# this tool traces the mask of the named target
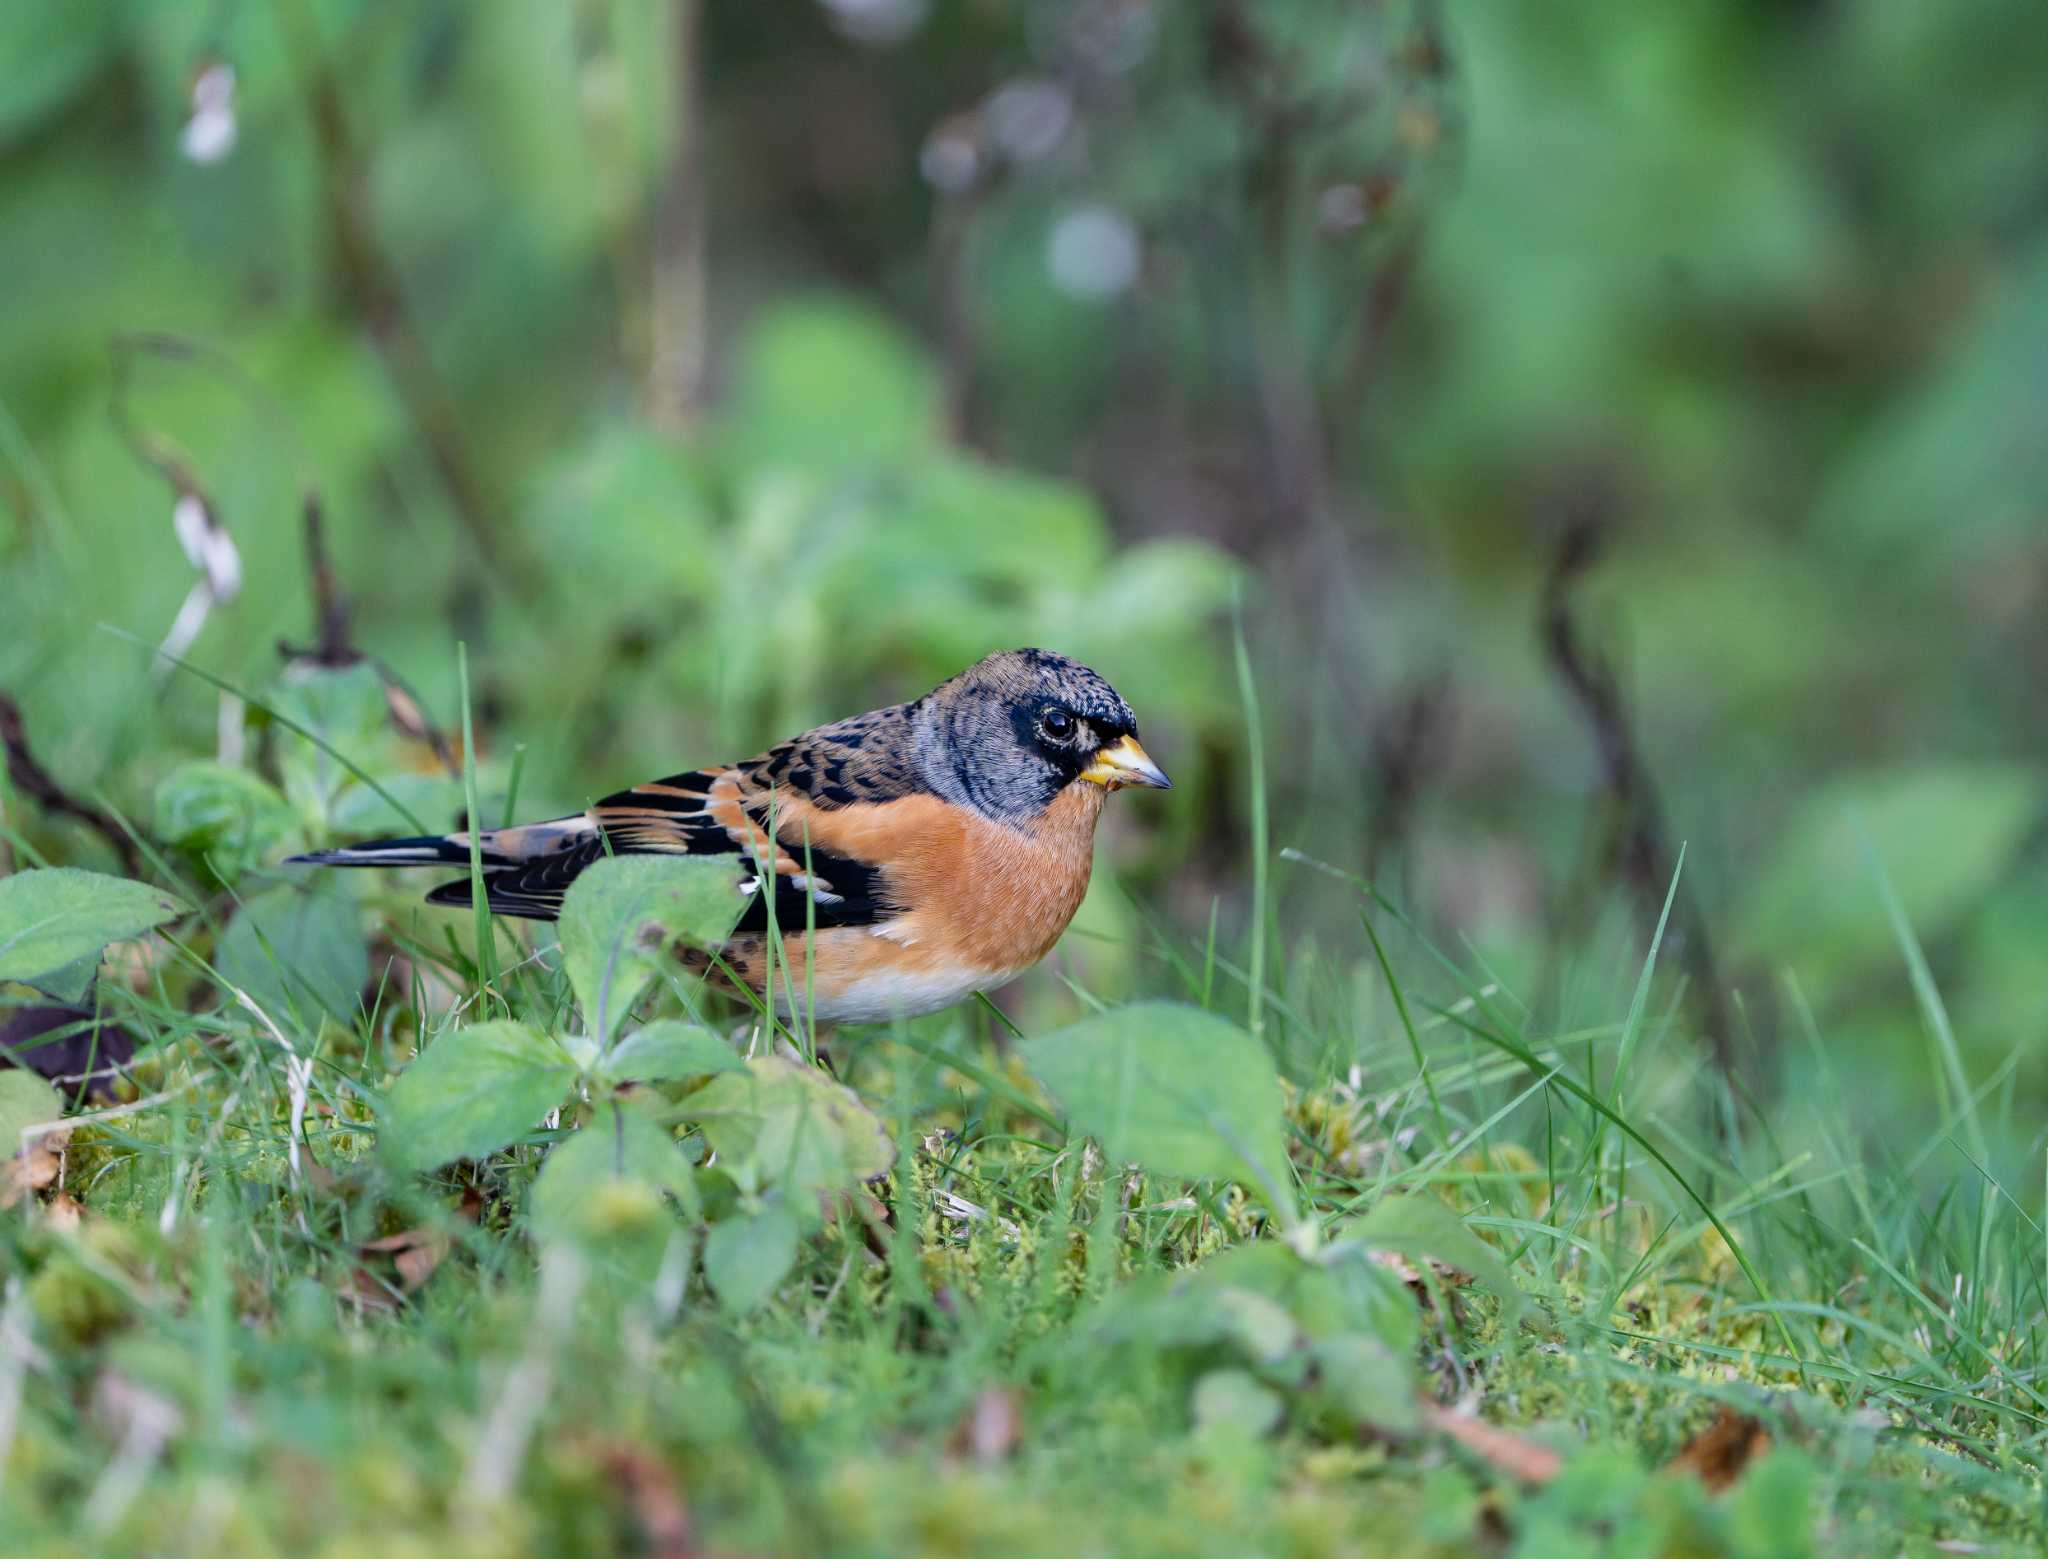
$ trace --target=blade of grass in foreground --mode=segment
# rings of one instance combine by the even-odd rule
[[[1451,1137],[1442,1103],[1404,993],[1381,940],[1367,913],[1361,908],[1360,919],[1393,999],[1399,1021],[1410,1045],[1420,1077],[1428,1095],[1441,1139],[1447,1143]]]
[[[1248,1028],[1254,1038],[1264,1040],[1264,972],[1266,957],[1268,899],[1268,819],[1260,709],[1243,628],[1241,590],[1233,599],[1236,672],[1244,709],[1250,766],[1253,893],[1249,963],[1249,997]]]
[[[1709,1203],[1667,1157],[1642,1132],[1587,1087],[1567,1073],[1548,1066],[1529,1047],[1464,1018],[1453,1016],[1452,1020],[1482,1041],[1513,1057],[1527,1069],[1554,1082],[1588,1105],[1650,1156],[1697,1207],[1727,1245],[1731,1255],[1761,1299],[1768,1304],[1776,1304],[1768,1288],[1733,1233]],[[1789,1354],[1799,1361],[1798,1348],[1785,1321],[1773,1310],[1773,1319]],[[1452,1016],[1442,1009],[1433,1009],[1446,1016]]]
[[[1663,1152],[1592,1089],[1565,1072],[1548,1066],[1526,1045],[1450,1009],[1432,1007],[1433,1011],[1514,1059],[1538,1076],[1547,1076],[1608,1121],[1650,1156],[1697,1207],[1722,1238],[1741,1271],[1765,1304],[1775,1304],[1768,1287],[1729,1226]],[[1476,1011],[1487,1010],[1459,967],[1432,944],[1384,894],[1369,884],[1361,884],[1364,891],[1427,949],[1473,999]],[[1771,1316],[1788,1353],[1797,1361],[1802,1357],[1785,1319],[1774,1310]]]
[[[1982,1166],[1991,1164],[1990,1149],[1949,1016],[1917,936],[1874,841],[1860,818],[1855,820],[1857,837],[1867,866],[1873,876],[1907,968],[1911,984],[1938,1061],[1946,1091],[1952,1095],[1954,1109],[1960,1114],[1969,1150],[1965,1156]],[[1980,1188],[1975,1269],[1980,1276],[1990,1270],[1995,1203]],[[1970,1284],[1972,1319],[1981,1323],[1984,1283]]]
[[[481,833],[484,828],[476,778],[475,751],[466,643],[458,641],[458,674],[460,687],[463,752],[463,775],[469,847],[469,866],[480,981],[486,990],[494,987],[496,980],[495,953],[491,917],[481,864]]]

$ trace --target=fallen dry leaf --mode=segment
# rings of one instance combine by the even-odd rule
[[[1668,1465],[1667,1470],[1689,1473],[1697,1477],[1710,1492],[1720,1493],[1736,1484],[1750,1463],[1770,1447],[1771,1436],[1761,1421],[1722,1405],[1711,1422],[1689,1440]]]
[[[646,1552],[664,1559],[693,1559],[700,1552],[691,1515],[670,1467],[646,1449],[624,1442],[613,1442],[603,1449],[602,1460],[606,1473],[622,1495],[642,1532]]]
[[[1420,1404],[1423,1421],[1499,1471],[1527,1484],[1546,1484],[1558,1474],[1564,1460],[1559,1453],[1531,1439],[1487,1423],[1468,1413],[1425,1399]]]
[[[414,1229],[368,1242],[359,1248],[363,1255],[389,1255],[393,1260],[402,1290],[409,1295],[422,1286],[450,1251],[451,1241],[445,1233],[424,1229]]]
[[[421,1289],[448,1254],[453,1244],[446,1233],[420,1227],[372,1240],[358,1247],[359,1263],[351,1270],[343,1288],[344,1295],[366,1309],[395,1311],[402,1300]],[[390,1279],[379,1270],[380,1258],[389,1260],[394,1270]]]
[[[45,1133],[34,1138],[25,1151],[12,1155],[0,1164],[0,1210],[11,1208],[28,1196],[46,1189],[57,1182],[62,1172],[64,1151],[71,1133],[66,1129]]]
[[[66,1087],[85,1081],[89,1095],[100,1102],[114,1102],[118,1069],[129,1064],[135,1049],[134,1039],[125,1029],[112,1022],[97,1022],[91,1009],[64,1005],[42,1005],[17,1008],[0,1021],[0,1065],[15,1064]]]
[[[1021,1439],[1022,1401],[1019,1393],[1006,1388],[992,1387],[982,1391],[950,1437],[949,1450],[954,1457],[967,1456],[985,1467],[1001,1462],[1014,1453]]]

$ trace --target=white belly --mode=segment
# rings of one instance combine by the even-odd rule
[[[920,1016],[946,1008],[978,992],[995,989],[1015,979],[1023,970],[987,970],[957,968],[944,971],[875,970],[864,974],[852,987],[836,991],[814,990],[812,1003],[817,1021],[870,1023]],[[791,1017],[781,970],[777,970],[775,1004],[779,1017]],[[789,971],[799,1007],[804,1003],[803,972],[800,963]]]

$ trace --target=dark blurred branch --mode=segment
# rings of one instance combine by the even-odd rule
[[[614,31],[616,0],[578,0],[573,13],[581,115],[605,236],[616,310],[619,350],[634,385],[650,385],[652,267],[648,265],[647,215],[629,110],[628,74]]]
[[[276,647],[288,666],[308,666],[338,671],[367,661],[381,681],[390,720],[405,736],[429,745],[449,775],[459,777],[462,771],[447,736],[431,721],[416,694],[387,664],[361,650],[352,639],[349,605],[326,550],[323,512],[317,493],[307,493],[304,516],[307,569],[314,613],[316,644],[301,648],[281,639]]]
[[[318,22],[306,0],[295,0],[284,7],[285,24],[311,117],[327,224],[336,261],[353,307],[384,362],[443,482],[455,513],[486,565],[529,594],[536,576],[515,542],[501,527],[502,505],[483,476],[455,403],[406,305],[401,279],[376,224],[366,164],[351,132],[341,90],[318,33]]]
[[[35,801],[47,813],[68,816],[101,834],[115,851],[129,877],[141,877],[142,862],[133,837],[104,809],[73,797],[61,787],[32,754],[19,706],[10,695],[0,690],[0,746],[4,746],[6,773],[14,791]]]
[[[1407,836],[1416,800],[1436,763],[1450,702],[1451,680],[1447,672],[1440,672],[1411,687],[1373,726],[1370,767],[1378,786],[1365,840],[1364,869],[1367,880],[1378,882],[1384,855]]]
[[[647,398],[650,421],[669,432],[681,432],[693,425],[703,409],[707,374],[707,248],[701,57],[702,0],[671,0],[675,21],[673,149],[664,181],[654,236]]]
[[[325,545],[323,510],[317,493],[307,493],[304,506],[304,526],[309,584],[313,601],[316,642],[312,647],[296,647],[280,640],[278,650],[289,661],[309,661],[323,667],[341,669],[358,663],[366,657],[352,642],[349,606],[335,575]]]
[[[1655,786],[1635,739],[1620,683],[1611,666],[1587,641],[1577,610],[1577,587],[1602,553],[1608,532],[1605,498],[1594,493],[1574,496],[1546,581],[1539,626],[1547,657],[1583,718],[1596,749],[1602,787],[1612,808],[1598,874],[1621,876],[1647,934],[1653,935],[1679,867]],[[1679,881],[1668,931],[1669,940],[1701,1001],[1714,1060],[1725,1076],[1734,1077],[1733,1018],[1705,921],[1688,886]]]
[[[941,200],[934,215],[933,267],[940,293],[942,362],[944,371],[948,433],[958,444],[988,452],[982,415],[983,397],[980,379],[981,335],[973,267],[982,206],[979,190],[971,190],[952,200]]]

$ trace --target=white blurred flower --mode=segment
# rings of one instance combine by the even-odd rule
[[[1335,233],[1350,231],[1363,225],[1369,213],[1366,193],[1362,186],[1354,183],[1332,185],[1322,191],[1317,200],[1318,227],[1324,232]]]
[[[177,498],[173,512],[174,531],[187,558],[202,575],[205,585],[215,600],[223,604],[233,600],[241,588],[242,572],[238,552],[229,534],[217,521],[203,498],[188,491]]]
[[[973,185],[981,169],[981,153],[972,120],[965,116],[956,116],[941,123],[928,135],[920,152],[920,172],[928,183],[942,194],[953,195],[962,193]]]
[[[200,576],[191,588],[162,643],[152,669],[159,684],[175,669],[174,660],[183,656],[195,642],[214,606],[232,602],[242,586],[242,570],[238,552],[224,527],[218,523],[203,496],[189,490],[180,493],[173,506],[173,528],[181,548]]]
[[[1131,71],[1151,53],[1158,32],[1160,7],[1154,0],[1091,0],[1068,7],[1056,23],[1059,51],[1100,79]]]
[[[1137,278],[1142,257],[1141,239],[1132,223],[1118,211],[1105,205],[1093,204],[1072,208],[1055,222],[1048,240],[1047,265],[1054,285],[1071,296],[1090,301],[1106,300],[1127,290]]]
[[[1012,160],[1021,163],[1034,161],[1053,152],[1065,138],[1074,117],[1071,93],[1056,81],[1026,77],[1005,84],[989,97],[984,111],[992,142]]]
[[[906,38],[922,24],[929,12],[929,0],[820,0],[842,33],[859,42],[878,45],[893,44]]]
[[[224,159],[233,149],[239,132],[233,103],[236,78],[234,67],[217,59],[204,66],[194,78],[191,90],[191,115],[180,130],[179,147],[187,159],[199,165],[211,165]]]

